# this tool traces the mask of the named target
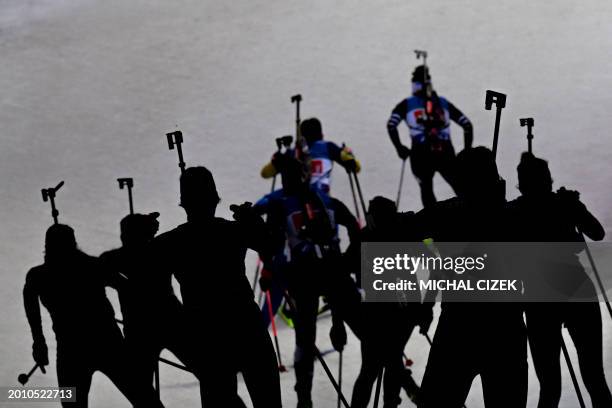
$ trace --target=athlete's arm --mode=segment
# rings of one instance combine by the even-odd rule
[[[605,235],[605,231],[602,225],[596,217],[584,206],[583,207],[578,216],[578,226],[579,230],[583,232],[586,236],[595,241],[602,241]]]
[[[40,341],[44,342],[45,340],[42,327],[40,307],[38,290],[34,273],[32,269],[27,275],[23,291],[23,296],[26,315],[32,334],[34,341]]]
[[[26,282],[23,291],[23,296],[26,315],[31,331],[33,339],[32,354],[35,361],[39,366],[42,372],[46,372],[44,367],[49,364],[48,351],[42,327],[39,297],[38,283],[36,281],[36,273],[31,269],[26,276]]]
[[[336,223],[345,227],[349,236],[349,240],[351,244],[359,241],[360,228],[357,220],[344,203],[339,200],[335,198],[331,198],[335,216]]]
[[[353,171],[357,173],[359,172],[361,167],[359,161],[355,157],[351,150],[347,146],[340,147],[332,142],[327,142],[328,153],[330,158],[334,161],[341,165],[348,171]]]
[[[473,127],[471,121],[454,105],[449,101],[448,104],[450,119],[456,123],[463,128],[464,134],[464,148],[471,148],[473,141]]]
[[[408,157],[410,153],[410,149],[406,146],[401,143],[399,135],[397,128],[401,122],[406,116],[408,107],[406,99],[397,105],[393,110],[389,119],[387,123],[387,130],[392,143],[397,151],[399,157],[404,160]]]

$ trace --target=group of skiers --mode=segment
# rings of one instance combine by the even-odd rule
[[[381,196],[372,198],[360,221],[331,191],[331,172],[335,162],[344,168],[362,193],[356,177],[362,166],[349,148],[325,140],[321,123],[315,118],[302,121],[294,145],[287,140],[278,141],[278,150],[260,172],[265,179],[280,176],[283,185],[255,202],[231,206],[234,222],[214,216],[220,199],[211,172],[203,167],[186,168],[180,178],[180,204],[187,214],[186,223],[157,236],[159,214],[130,214],[120,221],[122,247],[93,258],[79,250],[72,227],[55,223],[47,230],[44,263],[28,271],[24,293],[25,306],[34,341],[33,356],[40,368],[50,364],[41,322],[40,303],[50,312],[57,341],[57,369],[59,386],[76,386],[78,400],[63,406],[85,407],[93,371],[103,371],[136,408],[163,406],[152,385],[160,351],[168,348],[199,380],[203,407],[245,407],[237,392],[237,373],[242,374],[254,407],[281,407],[278,360],[267,329],[269,309],[276,311],[284,303],[290,313],[295,332],[295,371],[298,408],[312,408],[314,360],[321,355],[315,344],[320,298],[324,298],[332,316],[331,343],[341,353],[347,341],[346,324],[361,342],[361,368],[352,390],[351,408],[368,407],[376,383],[383,383],[383,407],[398,407],[402,388],[420,408],[463,407],[474,378],[480,374],[486,407],[526,407],[527,398],[527,346],[529,342],[540,387],[539,408],[558,407],[561,394],[561,325],[567,326],[578,352],[582,376],[595,408],[612,407],[612,397],[604,375],[601,313],[598,303],[460,303],[443,301],[420,391],[405,366],[403,351],[415,327],[426,336],[432,322],[436,293],[427,293],[424,299],[399,300],[394,303],[363,303],[360,275],[360,246],[362,242],[475,242],[581,242],[581,233],[596,241],[603,239],[604,229],[579,199],[578,192],[561,189],[555,192],[547,162],[529,153],[523,154],[518,169],[520,197],[508,203],[504,181],[500,176],[491,150],[473,146],[472,123],[451,102],[433,92],[427,66],[418,66],[412,76],[413,94],[395,107],[386,127],[401,160],[408,160],[419,182],[424,209],[400,214],[394,201]],[[261,260],[260,289],[268,295],[261,311],[246,276],[244,260],[247,248],[257,251]],[[431,182],[438,171],[455,191],[456,197],[437,203]],[[458,123],[464,130],[465,148],[456,156],[450,140],[450,121]],[[117,289],[123,318],[123,334],[104,291],[107,286]],[[573,252],[567,258],[572,273],[584,282],[590,280]],[[402,119],[409,125],[412,147],[402,145],[397,128]],[[240,325],[218,312],[219,303],[231,308],[229,315],[239,317]],[[340,246],[339,226],[346,228],[349,244]],[[181,301],[173,294],[172,277],[180,284]]]

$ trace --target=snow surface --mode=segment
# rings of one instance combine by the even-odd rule
[[[303,117],[319,116],[328,139],[349,144],[363,162],[361,181],[367,197],[379,194],[395,197],[400,165],[386,135],[385,124],[392,107],[409,93],[415,47],[428,50],[434,86],[474,120],[476,144],[491,144],[494,113],[483,110],[486,88],[508,93],[508,104],[503,113],[498,160],[511,197],[517,196],[515,167],[525,144],[525,129],[518,126],[518,117],[535,116],[535,151],[550,161],[556,184],[579,189],[583,199],[612,233],[612,185],[609,136],[612,80],[612,1],[541,0],[339,1],[253,0],[215,1],[107,0],[0,0],[0,164],[1,184],[0,270],[2,318],[0,322],[0,385],[16,385],[16,376],[31,366],[29,332],[20,300],[25,271],[42,260],[43,233],[50,220],[48,206],[40,200],[40,188],[67,181],[57,199],[62,221],[74,225],[81,248],[95,255],[118,244],[118,221],[127,211],[126,193],[117,189],[116,177],[135,177],[136,210],[161,212],[162,231],[173,227],[185,218],[178,205],[176,154],[167,150],[164,133],[179,128],[185,133],[185,153],[187,164],[204,164],[214,171],[222,198],[221,215],[227,215],[229,203],[258,199],[270,186],[258,177],[260,167],[274,149],[273,138],[293,131],[293,108],[288,97],[299,92],[304,96]],[[162,369],[162,398],[168,407],[199,406],[197,387],[193,378],[167,366]],[[104,376],[96,375],[90,397],[92,408],[129,406]],[[316,407],[335,407],[335,394],[321,370],[317,369],[314,393]],[[345,388],[348,396],[359,365],[358,342],[353,338],[345,355]],[[406,351],[415,361],[415,376],[420,379],[429,349],[421,336],[415,334]],[[406,176],[402,209],[418,209],[420,200],[415,180]],[[612,378],[612,324],[604,314],[604,352],[608,376]],[[342,172],[335,173],[334,194],[350,204],[348,184]],[[292,373],[281,375],[285,406],[295,405]],[[565,372],[562,408],[578,406],[569,377]],[[284,361],[291,361],[293,334],[280,323]],[[55,385],[54,364],[46,376],[35,374],[32,385]],[[468,399],[468,407],[483,407],[478,379]],[[534,373],[530,374],[529,405],[536,406],[538,387]],[[329,348],[327,320],[320,324],[319,346]],[[436,188],[441,199],[451,194],[438,177]],[[45,320],[52,356],[55,352],[49,322]],[[334,371],[337,366],[337,354],[326,357]],[[455,146],[463,145],[455,127]]]

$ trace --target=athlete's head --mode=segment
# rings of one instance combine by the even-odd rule
[[[519,184],[519,191],[524,195],[536,195],[550,193],[552,190],[552,184],[553,182],[547,161],[536,157],[532,154],[528,152],[524,152],[521,157],[521,160],[517,168]]]
[[[323,140],[323,135],[321,122],[316,118],[311,118],[305,120],[301,122],[300,126],[300,130],[301,134],[309,145],[319,140]]]
[[[425,89],[426,85],[431,84],[431,78],[428,67],[424,65],[418,65],[414,70],[412,74],[412,90],[414,94],[421,92]]]
[[[387,198],[380,196],[375,196],[369,203],[368,210],[368,214],[372,219],[373,223],[376,227],[385,229],[394,225],[396,225],[397,209],[395,202]]]
[[[499,175],[495,159],[491,151],[487,148],[483,146],[465,149],[458,154],[456,160],[457,187],[458,195],[463,198],[471,201],[492,202],[497,202],[505,200],[505,182]]]
[[[55,224],[50,226],[46,232],[45,241],[45,263],[61,261],[73,255],[77,250],[77,245],[74,231],[70,226],[62,224]]]
[[[180,178],[180,204],[185,210],[189,220],[213,218],[218,204],[220,200],[212,174],[207,168],[200,166],[196,167],[191,167],[187,168]]]
[[[157,220],[159,213],[155,212],[148,214],[130,214],[123,218],[120,223],[121,237],[122,244],[127,247],[140,246],[145,244],[151,241],[157,232],[159,227],[159,223]]]

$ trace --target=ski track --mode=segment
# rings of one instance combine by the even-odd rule
[[[435,87],[463,110],[474,122],[476,144],[491,144],[494,113],[483,110],[486,88],[508,93],[508,107],[503,111],[498,160],[511,198],[517,196],[515,168],[526,141],[518,117],[535,116],[535,153],[549,159],[556,185],[579,189],[585,202],[612,233],[612,192],[609,130],[612,81],[612,3],[608,1],[444,0],[435,2],[319,0],[309,2],[270,0],[220,2],[187,0],[80,1],[0,0],[0,125],[1,222],[0,235],[0,302],[3,312],[0,327],[0,385],[16,385],[16,375],[31,367],[29,332],[20,300],[25,271],[42,260],[43,232],[50,221],[49,206],[40,200],[40,188],[67,181],[57,198],[61,221],[74,225],[81,247],[94,255],[118,244],[118,221],[127,211],[127,199],[114,182],[117,177],[134,176],[136,211],[161,211],[162,232],[185,219],[178,205],[176,153],[167,150],[164,133],[178,126],[185,134],[185,157],[188,164],[205,164],[214,172],[222,199],[220,214],[227,217],[229,203],[256,199],[268,190],[269,184],[259,178],[259,168],[274,150],[273,138],[293,131],[293,108],[288,97],[299,92],[304,96],[303,117],[318,115],[329,139],[349,144],[362,161],[364,170],[360,177],[366,196],[395,195],[401,165],[386,135],[385,124],[392,107],[409,93],[415,48],[427,49]],[[162,365],[162,398],[168,407],[199,406],[198,391],[191,376]],[[106,378],[96,373],[90,398],[92,408],[129,406]],[[359,366],[359,343],[352,337],[345,353],[344,389],[348,396]],[[317,367],[314,388],[315,407],[335,406],[335,394],[321,369]],[[407,354],[415,361],[414,376],[420,382],[429,347],[417,333],[407,346]],[[407,174],[401,209],[418,209],[419,200],[416,182]],[[611,323],[604,313],[604,351],[608,377],[612,379]],[[335,172],[333,194],[350,204],[349,189],[343,171]],[[291,364],[293,334],[281,324],[280,339],[285,364]],[[293,374],[281,374],[284,406],[294,406]],[[570,408],[578,403],[566,372],[561,407]],[[55,385],[54,362],[46,375],[34,374],[31,385]],[[482,407],[480,385],[476,378],[466,406]],[[318,347],[328,349],[329,321],[320,322]],[[530,371],[529,407],[537,403],[538,384]],[[51,357],[56,353],[48,319],[44,317]],[[437,179],[438,197],[448,197],[451,191]],[[335,372],[337,353],[325,357]],[[456,147],[463,145],[459,132],[454,127]],[[254,260],[250,258],[246,269],[251,273]]]

